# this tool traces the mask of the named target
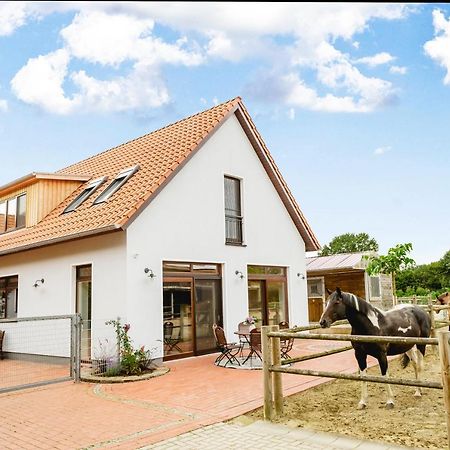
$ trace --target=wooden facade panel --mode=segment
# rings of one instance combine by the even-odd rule
[[[63,180],[57,180],[39,179],[36,183],[31,184],[24,188],[9,192],[6,196],[0,197],[0,203],[4,201],[18,196],[25,193],[27,194],[26,209],[26,226],[30,227],[35,225],[40,221],[51,211],[80,186],[81,181]]]
[[[308,272],[308,278],[319,276],[324,277],[325,287],[332,291],[334,291],[338,286],[342,291],[350,292],[362,298],[366,298],[364,271],[349,271],[351,272],[325,273],[313,273]],[[324,295],[327,297],[327,294]]]

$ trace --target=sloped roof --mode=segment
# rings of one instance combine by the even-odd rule
[[[367,262],[362,257],[368,253],[367,252],[355,253],[338,254],[327,256],[319,256],[306,258],[306,269],[308,272],[344,269],[359,269],[364,270],[367,264]]]
[[[96,155],[58,171],[59,175],[90,175],[92,179],[107,176],[109,181],[102,185],[94,196],[86,201],[74,211],[67,214],[61,214],[66,207],[87,186],[83,183],[78,189],[36,225],[30,228],[18,230],[0,235],[0,255],[16,252],[63,241],[118,230],[125,229],[139,213],[157,194],[184,165],[191,156],[197,151],[231,114],[235,113],[258,154],[272,181],[306,244],[307,250],[316,250],[320,247],[316,238],[293,197],[243,105],[241,99],[238,97],[229,101]],[[139,164],[139,169],[107,202],[92,206],[94,200],[122,170]]]

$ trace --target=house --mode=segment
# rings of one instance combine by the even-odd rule
[[[167,358],[197,355],[215,350],[212,324],[222,324],[230,341],[236,339],[237,324],[250,315],[257,317],[260,324],[271,324],[286,320],[293,324],[308,323],[306,283],[301,275],[305,273],[305,251],[318,250],[319,244],[249,115],[240,98],[236,98],[53,173],[31,173],[0,188],[0,318],[43,316],[80,313],[83,319],[83,358],[94,357],[102,340],[112,332],[105,322],[118,317],[131,325],[130,334],[135,344],[154,349],[154,356]]]
[[[364,257],[367,253],[356,253],[338,254],[327,256],[306,257],[307,284],[308,294],[308,312],[310,322],[317,322],[322,314],[326,299],[328,295],[326,289],[333,291],[336,287],[340,287],[343,291],[350,292],[369,301],[376,306],[382,309],[388,309],[392,307],[393,301],[392,276],[382,274],[375,276],[369,276],[365,270],[368,262]]]

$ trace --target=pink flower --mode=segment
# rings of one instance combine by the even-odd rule
[[[127,333],[128,332],[130,328],[130,324],[125,324],[124,327],[124,331]]]

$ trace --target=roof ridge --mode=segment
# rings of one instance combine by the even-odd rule
[[[129,144],[158,132],[179,124],[200,115],[205,114],[213,110],[224,106],[225,105],[234,106],[242,101],[241,97],[238,96],[214,106],[208,109],[200,111],[191,115],[152,131],[143,135],[142,135],[100,152],[87,158],[69,165],[55,172],[56,174],[65,173],[65,171],[73,167],[97,157],[101,155],[125,145]]]

